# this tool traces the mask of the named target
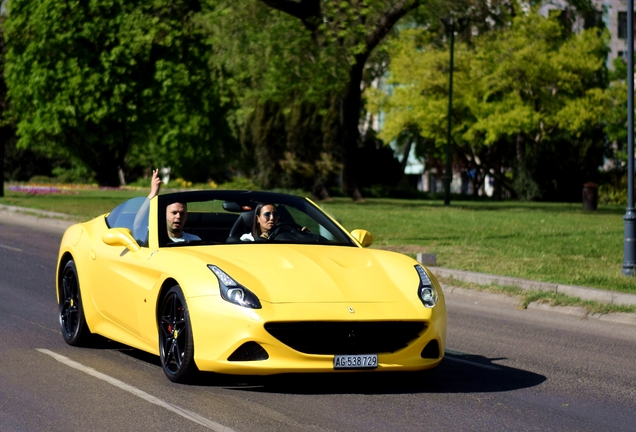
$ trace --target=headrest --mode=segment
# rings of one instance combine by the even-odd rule
[[[228,242],[233,242],[234,238],[238,239],[244,234],[250,232],[252,228],[254,220],[254,210],[241,213],[235,222],[231,230],[229,235]]]

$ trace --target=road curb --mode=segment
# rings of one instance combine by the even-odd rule
[[[537,310],[546,311],[568,315],[577,318],[582,319],[586,319],[589,315],[585,308],[577,306],[554,306],[544,303],[532,302],[528,304],[526,309],[531,310]]]
[[[548,291],[582,299],[617,305],[636,305],[636,294],[631,294],[608,291],[600,289],[536,281],[513,277],[503,276],[437,267],[427,266],[436,276],[446,278],[453,278],[460,281],[474,283],[482,285],[488,285],[495,284],[503,286],[512,286],[517,287],[525,291]]]
[[[0,210],[12,212],[17,213],[29,214],[38,216],[43,217],[55,218],[65,220],[72,220],[71,216],[63,213],[59,213],[50,211],[14,206],[0,204]]]
[[[636,315],[627,313],[612,313],[610,314],[594,314],[593,318],[600,320],[598,321],[603,321],[615,323],[627,324],[636,326]]]
[[[636,326],[636,314],[630,313],[614,312],[605,314],[599,313],[589,314],[585,308],[577,306],[554,306],[546,303],[532,302],[524,309],[530,311],[536,311],[553,314],[568,316],[575,319],[591,321],[595,320],[615,324],[629,325]],[[491,293],[442,284],[446,299],[456,296],[460,298],[474,299],[475,302],[489,301],[498,304],[502,307],[508,308],[523,309],[522,304],[522,300],[517,296],[513,296],[503,293]]]
[[[54,212],[35,209],[4,205],[0,204],[0,215],[2,215],[1,222],[6,224],[28,226],[37,228],[52,232],[62,233],[70,226],[77,222],[68,215]]]

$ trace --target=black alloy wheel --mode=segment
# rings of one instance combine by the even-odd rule
[[[181,289],[178,285],[171,288],[163,299],[158,320],[159,334],[159,346],[161,363],[165,374],[171,381],[182,383],[190,381],[195,375],[198,370],[194,361],[194,344],[187,306]]]
[[[59,283],[60,288],[59,305],[59,320],[64,340],[70,345],[75,346],[82,346],[87,344],[91,336],[91,333],[86,322],[83,310],[78,276],[76,267],[74,261],[70,260],[65,266],[62,272]]]

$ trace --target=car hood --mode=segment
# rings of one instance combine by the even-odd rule
[[[349,302],[388,302],[395,303],[410,301],[416,298],[419,277],[413,266],[417,263],[409,257],[391,252],[353,247],[305,245],[230,245],[194,248],[189,248],[188,253],[195,253],[209,264],[218,266],[237,281],[252,291],[263,301],[274,303],[287,303],[322,302],[326,303]]]

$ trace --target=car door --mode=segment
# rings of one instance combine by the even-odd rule
[[[113,246],[106,244],[101,238],[97,238],[93,240],[93,248],[90,253],[89,276],[91,280],[94,301],[99,312],[106,318],[127,332],[140,337],[139,311],[146,299],[148,291],[153,289],[156,282],[156,273],[148,268],[148,259],[152,253],[142,240],[139,251],[132,251],[123,246]],[[110,228],[126,228],[134,231],[134,222],[138,211],[142,208],[144,199],[135,198],[126,202],[112,212],[106,222]],[[147,227],[147,213],[145,223]]]

